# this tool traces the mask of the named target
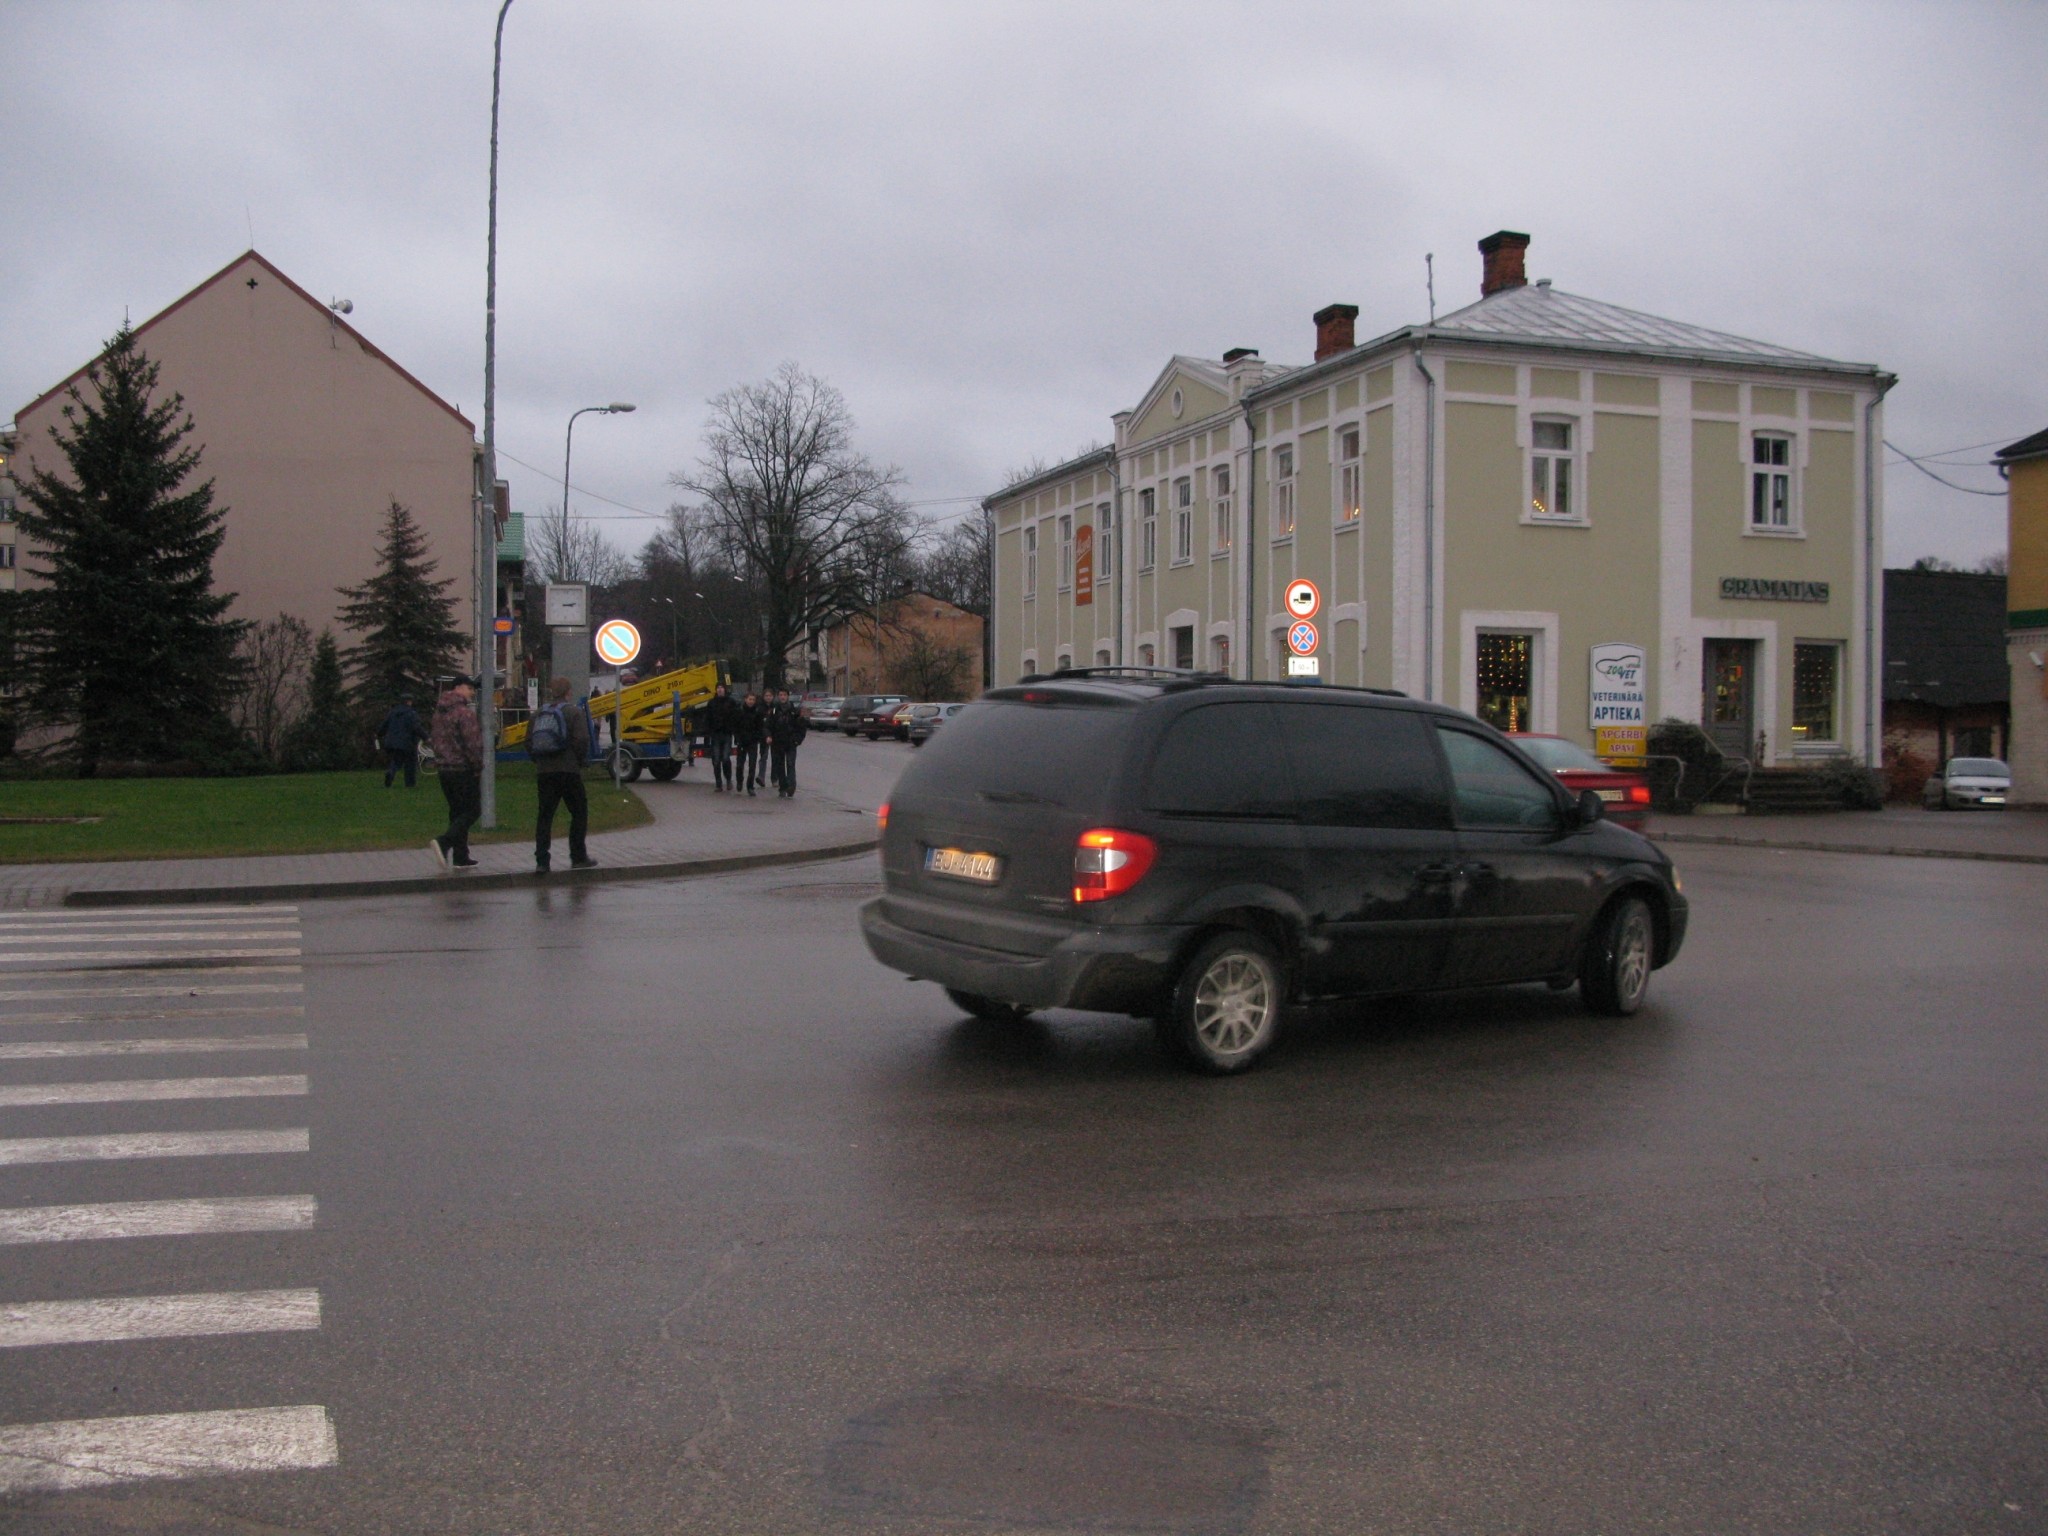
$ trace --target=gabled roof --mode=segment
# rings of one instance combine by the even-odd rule
[[[155,326],[248,264],[254,263],[344,333],[350,336],[366,354],[382,362],[440,409],[447,412],[474,435],[474,425],[456,409],[364,337],[340,316],[251,248],[151,318],[132,328],[139,340]],[[71,387],[105,354],[99,354],[16,412],[17,420]]]
[[[2010,674],[2006,646],[2006,579],[2003,575],[1887,568],[1884,573],[1884,700],[1921,702],[1945,708],[2004,702],[2010,697]]]
[[[2021,459],[2048,456],[2048,428],[2001,448],[1995,455],[1996,459],[2010,463]]]
[[[1442,334],[1518,342],[1541,342],[1662,355],[1675,353],[1741,364],[1813,368],[1874,370],[1874,365],[1854,364],[1648,314],[1566,292],[1542,283],[1505,288],[1436,321],[1430,330]]]

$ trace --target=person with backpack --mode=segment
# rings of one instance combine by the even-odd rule
[[[536,769],[538,808],[535,849],[536,876],[550,873],[552,830],[557,806],[567,805],[569,815],[568,837],[571,867],[579,870],[596,866],[587,849],[588,801],[582,772],[591,750],[590,722],[584,709],[570,702],[571,680],[557,675],[550,684],[550,702],[537,711],[528,725],[527,748]]]
[[[384,787],[392,787],[395,775],[402,769],[406,788],[411,789],[417,785],[418,745],[427,737],[426,729],[415,710],[412,694],[407,693],[385,716],[378,730],[378,744],[386,759]]]
[[[735,788],[744,787],[747,794],[752,797],[761,778],[762,749],[766,728],[766,712],[755,693],[749,691],[738,711],[734,732],[734,737],[738,752]]]
[[[428,846],[442,866],[459,869],[475,868],[478,862],[469,854],[468,831],[481,816],[481,774],[483,744],[470,681],[458,676],[449,681],[438,700],[430,737],[449,817],[445,832],[431,840]]]
[[[768,717],[767,731],[771,760],[770,777],[781,798],[792,798],[795,792],[795,765],[797,748],[808,734],[808,725],[797,705],[793,704],[786,689],[779,690]]]
[[[703,719],[707,751],[714,765],[714,792],[725,792],[735,787],[732,756],[739,705],[731,696],[727,685],[719,682],[714,691],[714,696],[705,707]]]

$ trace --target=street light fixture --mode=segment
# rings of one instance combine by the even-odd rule
[[[511,0],[502,0],[495,25],[489,159],[489,199],[487,253],[486,331],[482,481],[476,501],[474,622],[479,679],[477,698],[481,741],[484,747],[479,790],[479,824],[487,830],[497,827],[495,695],[496,615],[495,307],[499,113],[503,32]]]

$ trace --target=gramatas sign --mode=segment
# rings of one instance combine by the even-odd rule
[[[1644,647],[1629,643],[1604,643],[1591,648],[1590,702],[1590,724],[1596,731],[1603,727],[1646,724],[1646,668]]]
[[[1827,604],[1830,600],[1830,588],[1827,582],[1728,577],[1723,577],[1719,588],[1721,598]]]

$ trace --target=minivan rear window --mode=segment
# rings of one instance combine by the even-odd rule
[[[1231,819],[1266,818],[1292,814],[1288,777],[1274,750],[1275,724],[1272,705],[1255,701],[1225,701],[1190,709],[1170,722],[1153,757],[1145,792],[1145,808],[1166,815]]]
[[[903,777],[902,787],[942,789],[947,795],[1075,807],[1096,804],[1119,758],[1135,711],[1125,707],[1062,704],[1044,705],[984,700],[955,714],[943,732],[935,733]]]

